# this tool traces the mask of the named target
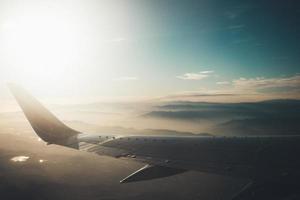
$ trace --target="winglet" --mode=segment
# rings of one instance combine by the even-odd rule
[[[38,101],[25,90],[21,87],[15,84],[10,83],[8,86],[16,100],[20,106],[29,122],[36,133],[40,138],[49,143],[58,144],[68,146],[66,143],[73,136],[77,135],[79,132],[70,128],[60,121]]]

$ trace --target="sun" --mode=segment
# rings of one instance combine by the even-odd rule
[[[19,81],[28,83],[32,81],[42,83],[47,81],[51,82],[67,80],[61,77],[66,74],[68,70],[74,63],[78,62],[80,46],[81,34],[75,29],[77,28],[70,19],[51,15],[44,14],[38,16],[32,15],[17,17],[11,20],[6,21],[3,25],[4,33],[4,45],[6,48],[5,56],[11,65],[10,71],[11,69],[13,71],[14,79]]]

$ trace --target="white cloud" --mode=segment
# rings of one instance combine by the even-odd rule
[[[260,77],[245,79],[247,78],[241,78],[232,81],[235,89],[241,90],[252,91],[256,91],[260,89],[281,88],[296,88],[300,89],[300,75],[295,75],[290,77],[272,78],[268,78]]]
[[[184,80],[200,80],[210,77],[213,72],[214,74],[214,71],[200,71],[202,72],[194,73],[186,73],[182,75],[178,76],[176,76],[176,78]]]
[[[113,81],[134,81],[138,80],[138,77],[125,76],[123,77],[114,78]]]
[[[180,76],[177,76],[177,78],[185,80],[201,80],[208,77],[210,75],[198,73],[186,73]]]
[[[295,74],[297,75],[286,77],[278,77],[268,78],[262,77],[246,78],[242,77],[231,81],[222,81],[215,83],[221,87],[215,88],[205,88],[199,89],[195,91],[182,91],[178,94],[174,95],[169,95],[167,100],[186,101],[201,101],[224,102],[230,102],[253,101],[258,101],[272,99],[300,99],[300,74]]]
[[[209,71],[202,71],[198,73],[205,74],[210,74],[215,72],[211,70]]]
[[[216,82],[217,85],[229,85],[231,83],[227,81],[219,81],[221,82]]]

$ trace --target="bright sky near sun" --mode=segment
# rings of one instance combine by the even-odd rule
[[[40,96],[45,97],[73,99],[88,99],[136,97],[134,98],[180,95],[178,96],[201,94],[245,93],[260,96],[272,95],[269,98],[298,98],[300,83],[299,72],[300,54],[299,21],[300,17],[299,6],[293,2],[245,1],[224,1],[220,0],[206,1],[157,1],[135,0],[77,0],[73,1],[27,0],[0,0],[0,96],[2,100],[11,99],[4,84],[8,82],[19,83]]]

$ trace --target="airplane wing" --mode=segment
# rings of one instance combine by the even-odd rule
[[[17,85],[10,85],[11,90],[16,99],[37,135],[49,144],[55,144],[64,146],[101,155],[111,156],[120,159],[125,159],[145,163],[144,167],[123,178],[120,182],[125,183],[148,180],[170,176],[192,170],[230,176],[249,180],[249,184],[241,191],[234,196],[232,200],[251,199],[273,195],[276,193],[272,189],[277,188],[280,184],[281,190],[298,188],[298,179],[299,175],[300,161],[297,156],[291,156],[300,154],[300,137],[296,136],[262,137],[222,137],[200,136],[188,137],[156,136],[126,136],[110,134],[89,134],[80,132],[68,127],[60,121],[40,103],[25,90]],[[276,196],[280,197],[293,192],[289,190],[290,191]]]

